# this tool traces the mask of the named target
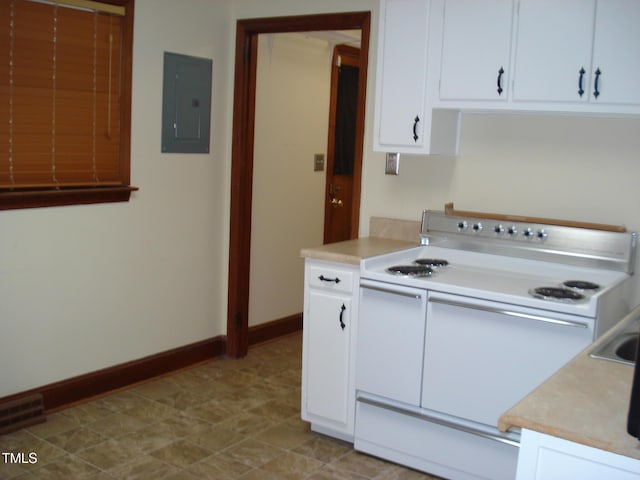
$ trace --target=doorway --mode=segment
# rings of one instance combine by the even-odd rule
[[[248,345],[249,272],[250,268],[254,129],[258,34],[336,30],[360,30],[362,34],[358,84],[360,95],[365,96],[370,24],[370,12],[356,12],[354,13],[330,14],[241,20],[237,21],[235,66],[231,185],[229,277],[227,332],[227,354],[232,357],[246,356]],[[364,121],[360,121],[356,134],[355,151],[362,155],[364,131]],[[358,104],[358,116],[364,120],[364,100]],[[358,181],[357,194],[354,198],[360,198]]]

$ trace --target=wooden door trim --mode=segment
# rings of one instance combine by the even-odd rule
[[[361,73],[359,86],[361,93],[365,92],[367,71],[371,12],[347,12],[343,13],[237,20],[236,38],[233,116],[231,183],[229,268],[228,279],[227,339],[226,351],[229,356],[238,358],[246,355],[248,348],[248,319],[252,192],[256,78],[258,34],[275,33],[358,29],[362,31],[361,48]],[[363,134],[356,139],[356,151],[363,151]],[[353,186],[359,210],[360,184]],[[364,104],[360,115],[364,118]]]

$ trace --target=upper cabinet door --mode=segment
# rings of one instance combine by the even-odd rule
[[[591,101],[600,104],[617,104],[640,105],[640,0],[599,0],[597,6],[593,55],[592,81],[590,91]],[[596,75],[599,80],[596,85]]]
[[[439,93],[440,100],[483,100],[506,101],[508,96],[514,0],[445,0],[442,48],[441,71]]]
[[[429,2],[425,0],[387,0],[381,2],[380,39],[377,78],[377,132],[376,141],[381,151],[427,152],[429,139],[425,137],[430,133],[431,112],[426,112],[426,104],[428,45],[428,28]]]
[[[591,78],[591,57],[596,0],[521,0],[519,9],[513,92],[513,101],[550,102],[584,102],[588,101]]]

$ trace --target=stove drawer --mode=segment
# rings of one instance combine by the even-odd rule
[[[518,451],[518,441],[500,438],[504,434],[496,435],[475,434],[457,427],[451,428],[438,421],[434,421],[417,409],[404,410],[377,400],[360,396],[356,404],[356,422],[354,446],[356,450],[393,461],[444,478],[461,479],[474,479],[513,480],[516,474]]]
[[[310,266],[309,271],[309,285],[314,288],[320,288],[347,293],[351,293],[354,289],[353,283],[354,277],[352,271],[345,269],[336,268],[332,265],[325,266],[320,264]]]

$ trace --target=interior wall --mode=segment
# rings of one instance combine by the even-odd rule
[[[384,175],[384,155],[370,152],[367,158],[363,186],[363,214],[361,218],[361,230],[368,232],[368,218],[373,215],[419,220],[422,209],[442,209],[446,202],[453,201],[457,209],[574,220],[627,226],[628,230],[640,232],[640,202],[637,195],[640,180],[640,120],[635,119],[515,114],[463,114],[460,154],[457,158],[425,156],[401,156],[400,175],[396,177]],[[634,303],[640,303],[638,275],[633,278]]]
[[[371,215],[418,220],[422,208],[442,208],[445,201],[454,201],[457,208],[624,224],[640,232],[639,203],[636,197],[640,175],[640,120],[609,119],[554,116],[463,115],[461,156],[453,159],[402,156],[399,177],[384,176],[384,154],[372,152],[378,0],[229,0],[176,2],[172,0],[136,0],[133,84],[132,183],[140,187],[130,203],[52,208],[0,212],[0,365],[11,366],[0,370],[0,397],[225,333],[227,292],[231,147],[231,124],[233,116],[233,60],[236,19],[242,18],[372,10],[360,228],[360,236],[366,236]],[[212,135],[210,154],[186,155],[160,153],[160,131],[162,54],[164,50],[213,58]],[[637,274],[634,279],[636,303],[640,302]]]
[[[234,30],[230,22],[232,1],[189,0],[189,8],[172,0],[137,0],[135,13],[131,158],[131,182],[140,188],[127,203],[46,208],[0,212],[0,379],[0,397],[226,333],[226,240],[224,220],[228,205],[225,195],[229,166],[231,129],[227,121],[231,92],[228,75]],[[160,154],[163,51],[213,58],[212,136],[210,154]]]
[[[249,308],[249,325],[253,326],[303,312],[304,263],[299,253],[302,248],[323,243],[325,170],[316,172],[313,167],[314,153],[320,153],[326,156],[329,109],[331,49],[327,42],[296,33],[289,34],[259,35],[257,75],[252,206],[252,223]]]
[[[384,175],[385,154],[372,151],[378,20],[378,0],[355,0],[316,2],[312,0],[234,0],[234,18],[261,17],[347,11],[368,10],[372,12],[361,204],[360,236],[368,236],[370,216],[380,216],[419,220],[423,208],[442,209],[446,202],[453,201],[458,209],[506,213],[625,225],[629,230],[640,231],[640,203],[636,198],[640,174],[640,119],[633,119],[571,116],[563,115],[463,114],[460,155],[456,159],[427,156],[401,156],[399,177]],[[633,277],[634,301],[640,304],[640,274]],[[640,271],[640,262],[635,269]]]

